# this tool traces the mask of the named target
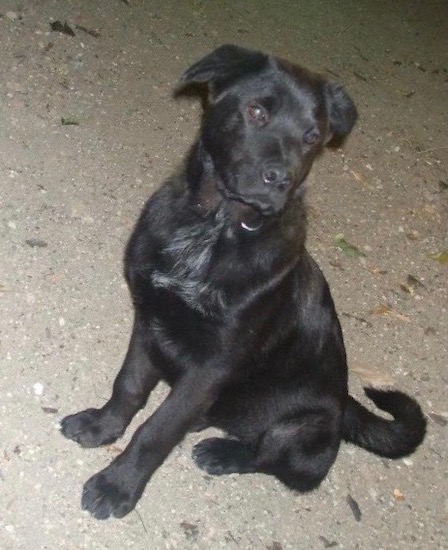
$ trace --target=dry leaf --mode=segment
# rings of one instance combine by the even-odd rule
[[[415,289],[418,288],[426,288],[424,284],[416,277],[411,274],[409,274],[406,281],[409,286]]]
[[[405,497],[401,491],[397,488],[393,490],[393,495],[395,499],[395,500],[400,501],[404,501],[405,499]]]
[[[439,223],[442,221],[441,216],[437,209],[434,205],[430,204],[426,204],[421,208],[417,211],[417,213],[420,218],[430,218],[430,219]]]
[[[368,188],[371,189],[371,187],[363,176],[359,173],[351,170],[350,173],[355,179],[357,181]]]
[[[68,117],[61,117],[61,124],[64,126],[73,125],[78,126],[80,122],[75,119]]]
[[[383,304],[376,308],[370,311],[369,313],[373,315],[380,315],[393,317],[400,320],[404,322],[410,322],[411,320],[409,317],[399,313],[388,306]]]
[[[61,273],[54,273],[49,276],[49,280],[53,283],[59,283],[64,280],[65,275]]]
[[[383,275],[387,274],[387,270],[382,269],[378,266],[374,264],[372,264],[367,266],[368,271],[374,275]]]
[[[402,283],[400,284],[400,288],[405,292],[409,294],[414,295],[417,289],[421,288],[426,289],[425,285],[416,277],[410,274],[409,274],[406,279],[406,283]]]
[[[50,23],[50,26],[52,31],[61,33],[66,35],[72,37],[76,36],[74,32],[71,27],[67,24],[67,22],[62,23],[61,21],[55,21]]]
[[[119,447],[116,445],[109,445],[106,450],[111,453],[120,454],[123,452],[123,449]]]
[[[76,29],[80,30],[93,37],[96,38],[100,37],[101,35],[99,31],[95,29],[90,29],[80,25],[76,25]]]
[[[350,508],[356,521],[361,521],[362,515],[361,509],[355,499],[349,494],[346,497],[346,501]]]
[[[434,216],[437,212],[436,208],[433,205],[429,204],[425,204],[425,205],[422,210],[426,213],[430,215],[430,216]]]
[[[429,413],[429,416],[437,425],[445,427],[448,423],[448,420],[446,416],[446,414],[439,414],[435,412],[431,412],[433,413]]]
[[[418,231],[412,230],[406,234],[407,238],[412,241],[416,241],[419,239],[419,235]]]
[[[33,248],[37,247],[39,248],[43,248],[48,246],[48,244],[46,241],[39,239],[35,238],[31,238],[24,241],[29,246]]]
[[[53,407],[49,407],[43,406],[45,407],[41,407],[42,411],[46,413],[47,414],[56,414],[60,411],[57,408]]]
[[[0,293],[14,292],[13,290],[6,287],[5,285],[1,284],[0,285]]]
[[[370,366],[359,363],[350,363],[349,366],[350,371],[356,374],[362,381],[366,385],[374,387],[384,387],[393,385],[393,379],[389,373],[384,369],[377,367]]]

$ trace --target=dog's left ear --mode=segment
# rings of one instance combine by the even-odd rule
[[[266,55],[260,52],[244,48],[239,46],[229,44],[223,45],[201,59],[184,72],[180,79],[182,84],[201,83],[206,83],[208,87],[211,99],[216,98],[218,94],[237,79],[252,72],[259,72],[267,63],[268,59]]]
[[[341,85],[335,82],[330,81],[325,84],[325,92],[329,117],[329,136],[327,142],[337,144],[343,141],[346,136],[351,132],[356,122],[358,115],[356,107],[352,100]]]

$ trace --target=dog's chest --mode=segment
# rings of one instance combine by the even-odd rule
[[[154,287],[174,293],[189,306],[205,314],[209,314],[225,306],[225,298],[223,289],[218,286],[211,276],[212,265],[217,245],[224,224],[219,218],[209,222],[202,222],[177,229],[170,240],[164,245],[160,252],[162,260],[161,265],[156,266],[151,273],[151,281]]]

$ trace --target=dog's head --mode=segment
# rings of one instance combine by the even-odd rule
[[[281,213],[289,199],[300,195],[301,187],[315,159],[326,143],[335,140],[339,141],[349,134],[355,124],[357,112],[353,102],[341,86],[318,75],[281,59],[232,45],[224,45],[194,64],[182,76],[182,83],[205,83],[208,88],[208,108],[205,114],[201,137],[201,144],[213,163],[213,169],[219,178],[218,187],[224,197],[251,205],[265,215]]]

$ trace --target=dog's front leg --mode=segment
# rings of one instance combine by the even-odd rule
[[[128,350],[121,369],[115,381],[111,398],[102,408],[91,408],[69,416],[61,420],[61,431],[66,437],[75,441],[84,447],[95,447],[112,443],[121,436],[138,410],[144,406],[150,393],[160,379],[160,373],[151,362],[144,345],[145,328],[136,316]]]
[[[82,506],[98,519],[105,519],[111,516],[123,517],[134,508],[151,476],[162,463],[176,444],[181,441],[193,423],[210,408],[219,385],[216,376],[214,380],[197,371],[189,372],[174,385],[168,397],[155,412],[136,432],[128,446],[109,466],[89,479],[83,489]]]

